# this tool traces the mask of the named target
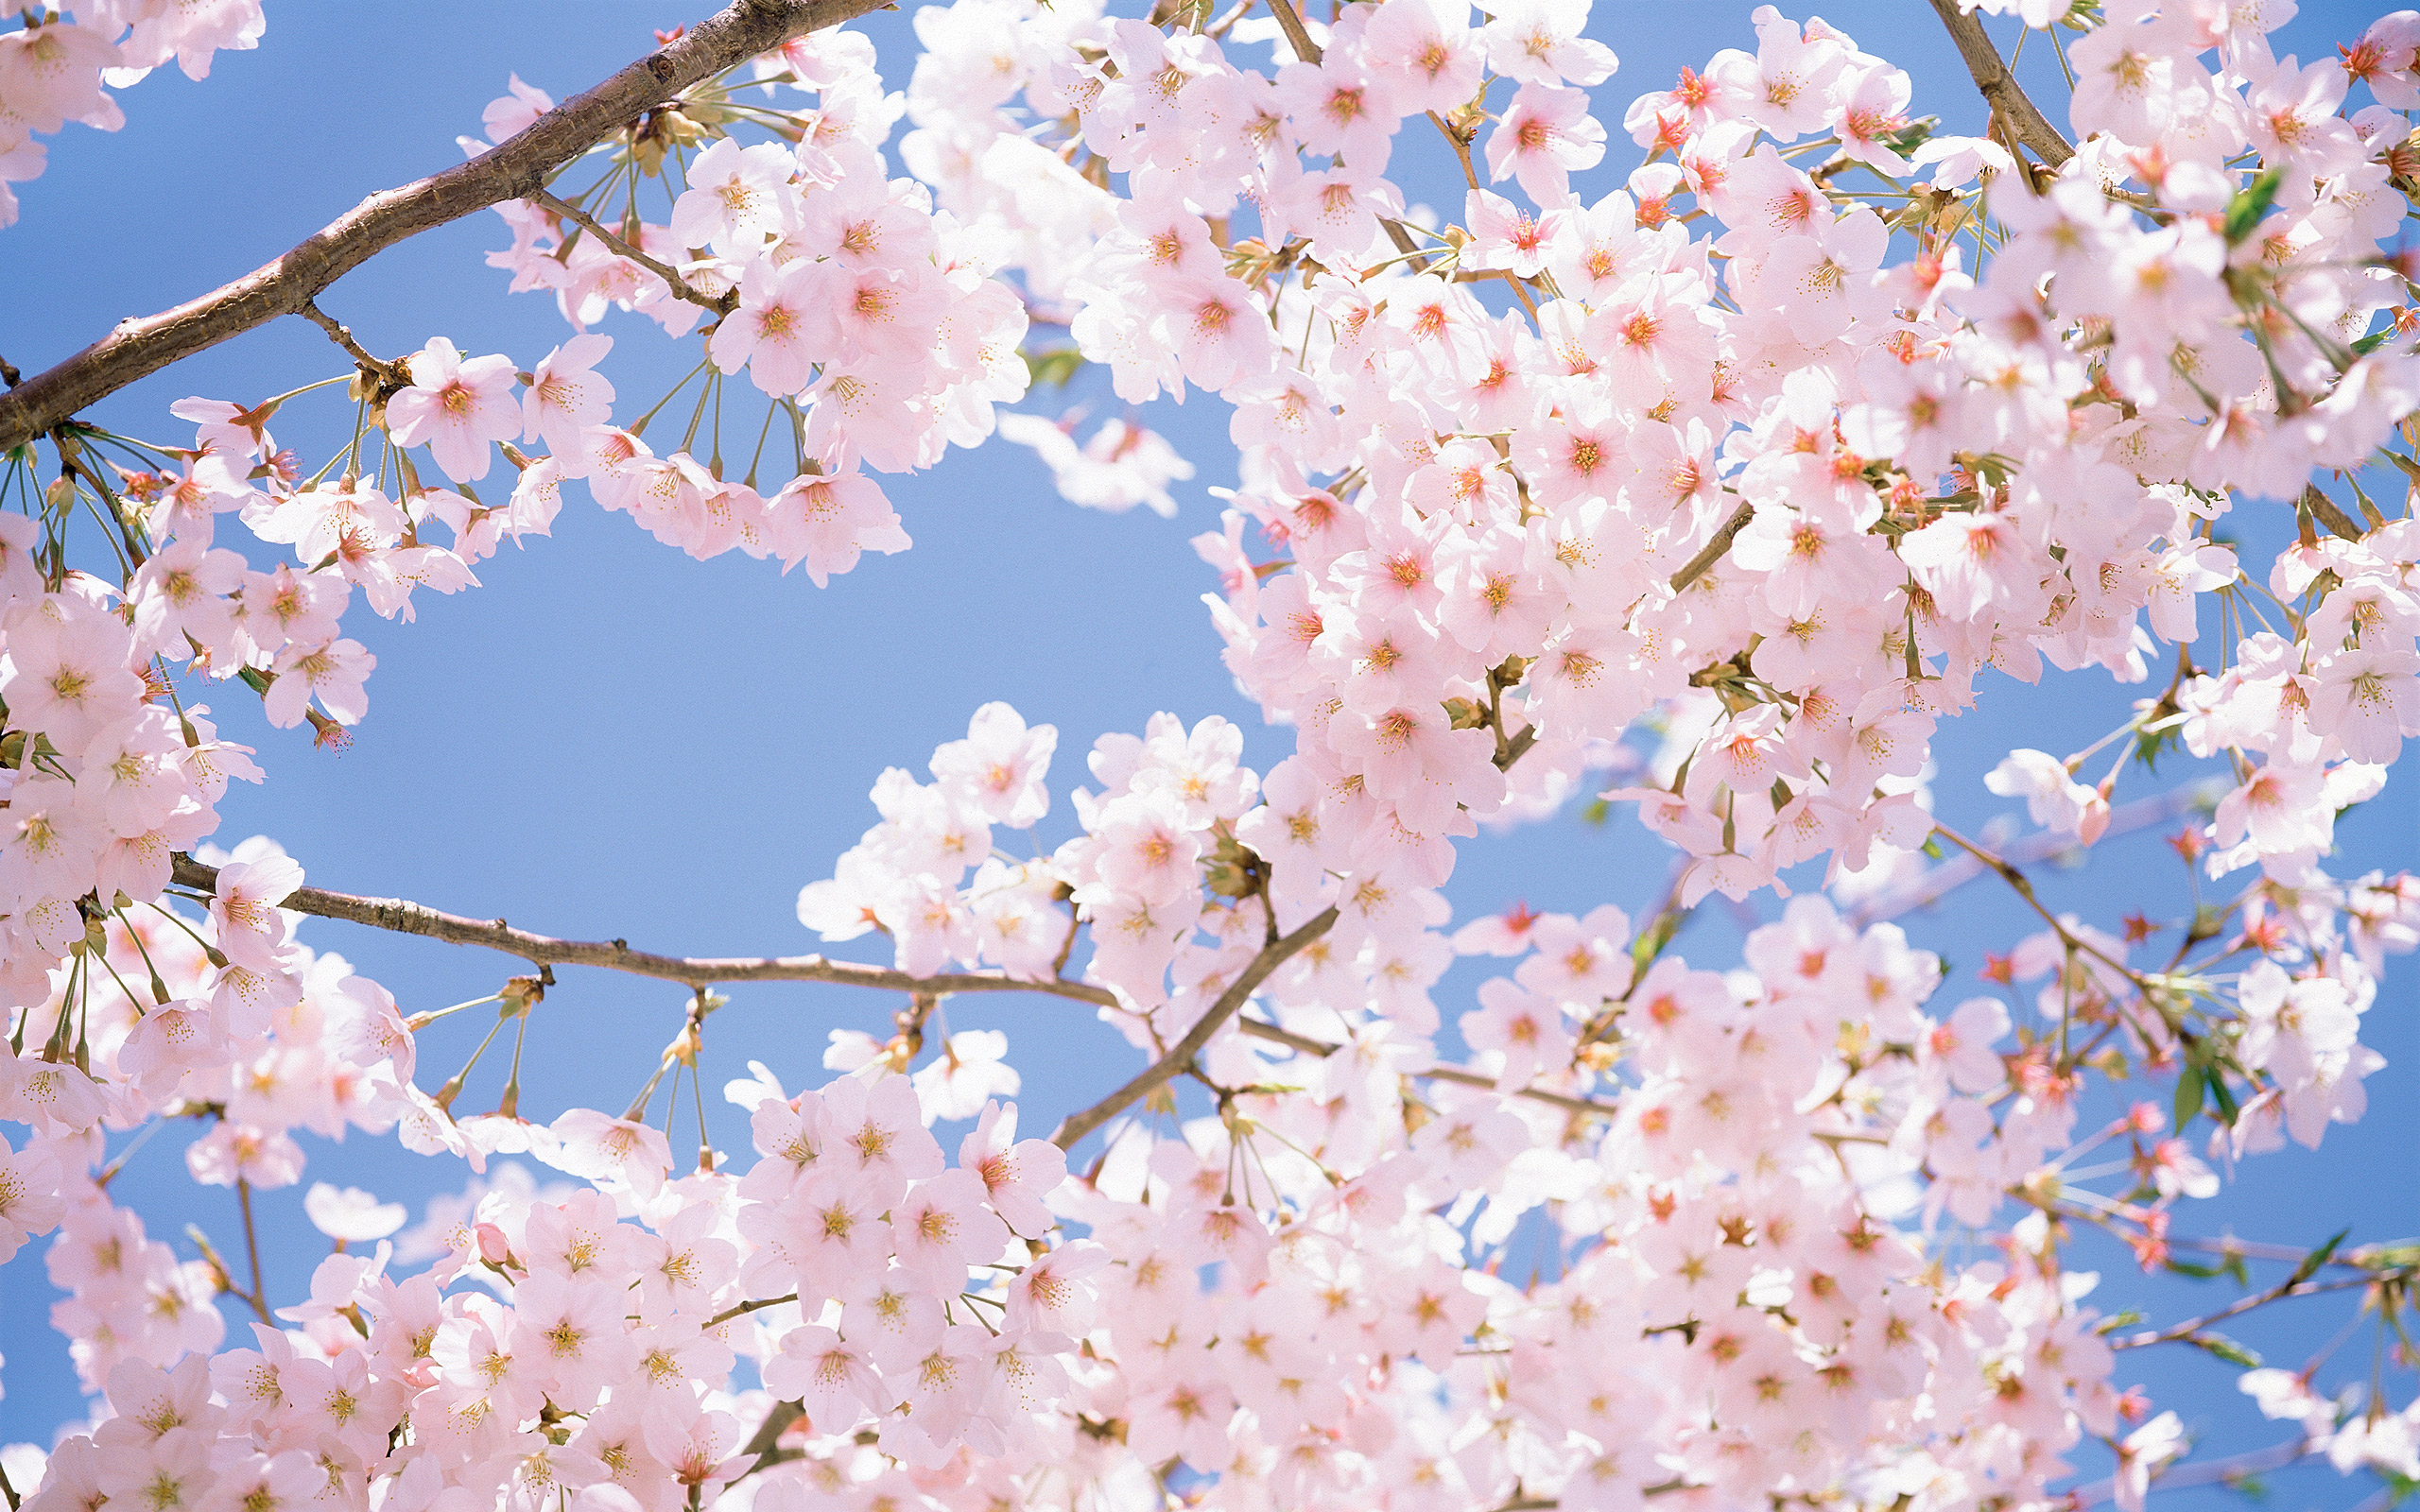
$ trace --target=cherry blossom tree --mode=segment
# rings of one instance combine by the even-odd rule
[[[850,22],[873,0],[739,0],[562,105],[513,75],[455,167],[387,191],[226,288],[116,329],[0,397],[0,1263],[39,1246],[86,1402],[50,1443],[0,1455],[11,1512],[621,1512],[1168,1507],[2051,1509],[2324,1458],[2394,1500],[2420,1479],[2406,1313],[2420,1248],[2345,1233],[2306,1248],[2197,1237],[2189,1214],[2241,1162],[2360,1118],[2384,958],[2420,944],[2420,881],[2330,872],[2336,816],[2377,794],[2420,717],[2420,314],[2401,226],[2420,199],[2420,14],[2386,14],[2308,64],[2271,46],[2292,0],[1932,0],[1967,73],[1919,81],[1829,24],[1755,9],[1752,36],[1611,112],[1616,60],[1583,0],[1389,0],[1300,10],[1293,0],[925,4],[904,91]],[[699,559],[740,551],[812,592],[912,544],[884,483],[999,438],[1035,453],[1076,504],[1165,511],[1198,466],[1138,406],[1200,390],[1223,407],[1239,483],[1198,547],[1227,670],[1292,751],[1259,770],[1220,716],[1095,732],[1070,783],[1055,729],[994,700],[923,764],[881,772],[862,840],[798,880],[802,930],[890,956],[688,957],[309,886],[309,858],[218,833],[223,794],[370,728],[377,658],[348,631],[539,553],[562,508],[600,507]],[[273,43],[258,0],[90,0],[0,32],[0,181],[28,182],[68,122],[112,129],[147,70]],[[484,277],[552,299],[566,329],[550,352],[496,352],[459,330],[381,356],[320,302],[338,276],[417,232],[487,210],[502,218]],[[1590,802],[1629,806],[1674,857],[1660,907],[1453,917],[1457,842]],[[1996,737],[1987,791],[2023,803],[2034,833],[1973,839],[1933,816],[1934,737],[2011,678],[2138,686],[2128,718],[2067,755]],[[526,1107],[521,1061],[544,1001],[584,970],[659,980],[684,1005],[636,1096]],[[337,369],[276,394],[184,398],[165,447],[83,418],[131,382],[289,315],[324,331]],[[394,1246],[405,1206],[314,1180],[305,1236],[260,1232],[252,1195],[306,1181],[306,1135],[384,1137],[473,1182],[419,1268]],[[1049,1036],[948,1028],[949,999],[1003,992],[1089,1006],[1133,1052],[1047,1130],[1014,1101]],[[836,1033],[808,1088],[716,1038],[729,993],[796,981],[860,988],[882,1032]],[[2094,921],[2040,901],[2029,867],[2176,819],[2179,911]],[[527,966],[474,1002],[425,1007],[304,937],[317,919],[489,951]],[[2253,1357],[2222,1322],[2326,1292],[2359,1293],[2384,1366],[2349,1388]],[[153,1129],[182,1122],[244,1246],[159,1237],[111,1181]],[[2180,1404],[2129,1389],[2122,1353],[2195,1349],[2282,1429],[2250,1455],[2196,1454]],[[1977,988],[1890,919],[1966,882],[2012,889],[2034,922],[1989,949]],[[2114,1235],[2142,1266],[2235,1285],[2200,1316],[2104,1314],[2074,1251]],[[1685,960],[1675,936],[1711,898],[1786,900],[1734,960]],[[1983,17],[2058,59],[2069,97],[2037,104]],[[1094,426],[1039,406],[1080,369],[1134,408]],[[665,341],[694,366],[660,397],[616,376],[616,352]],[[420,1035],[458,1012],[493,1020],[458,1071],[419,1064]],[[1444,146],[1461,179],[1441,210],[1405,187],[1409,141]],[[2204,796],[2140,789],[2175,747],[2220,776]],[[327,1253],[298,1296],[263,1281],[277,1242]],[[245,747],[210,710],[255,701],[277,741]],[[714,1100],[745,1110],[749,1148],[716,1147]],[[1461,959],[1495,967],[1467,996],[1440,985]]]

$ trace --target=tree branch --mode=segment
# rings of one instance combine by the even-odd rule
[[[1289,0],[1270,0],[1271,12],[1288,41],[1289,46],[1301,60],[1316,65],[1322,61],[1322,50],[1310,38],[1298,13]],[[1412,250],[1405,245],[1401,249],[1407,251]]]
[[[561,217],[572,220],[600,240],[611,251],[639,265],[664,281],[675,296],[717,314],[727,314],[738,304],[735,292],[717,298],[702,294],[687,284],[679,271],[656,259],[610,232],[583,210],[542,189],[525,198],[546,208]]]
[[[1977,15],[1961,10],[1955,0],[1931,0],[1983,97],[2010,127],[2019,141],[2053,170],[2059,168],[2075,154],[2073,146],[2033,103],[2009,71]]]
[[[805,1416],[801,1401],[786,1400],[776,1403],[737,1457],[751,1458],[751,1463],[734,1480],[742,1479],[785,1459],[798,1456],[798,1450],[785,1452],[778,1448],[778,1440],[783,1432]]]
[[[1858,929],[1930,906],[1991,868],[1969,854],[1940,862],[1908,883],[1875,896],[1848,913],[1851,925]],[[2202,780],[2113,808],[2100,840],[2114,838],[2187,814],[2224,794],[2224,780]],[[2019,865],[2058,857],[2086,848],[2073,833],[2045,831],[2013,841],[1998,852],[2004,860]]]
[[[1341,1045],[1295,1033],[1274,1024],[1248,1017],[1237,1020],[1238,1030],[1251,1037],[1284,1045],[1299,1052],[1324,1058],[1343,1049]],[[1526,1085],[1512,1094],[1581,1115],[1610,1118],[1619,1111],[1616,1103],[1563,1093]],[[1501,1090],[1496,1079],[1461,1066],[1439,1063],[1425,1070],[1402,1073],[1407,1077],[1443,1081],[1488,1090]]]
[[[400,387],[409,383],[409,369],[401,361],[384,361],[375,357],[360,345],[346,326],[328,316],[310,300],[305,299],[296,312],[320,326],[326,335],[354,359],[360,372],[371,376],[373,381]]]
[[[2067,923],[2050,911],[2037,897],[2027,875],[2010,860],[1944,826],[1936,823],[1932,832],[1970,854],[1986,869],[2000,876],[2069,950],[2087,954],[2116,971],[2139,990],[2148,992],[2151,986],[2143,972],[2111,956],[2107,952],[2078,935]]]
[[[26,442],[110,394],[161,369],[279,317],[296,313],[339,277],[389,246],[497,203],[530,197],[552,173],[683,91],[804,33],[828,27],[882,7],[884,0],[733,0],[732,4],[677,40],[540,117],[530,127],[478,157],[414,182],[377,193],[285,254],[213,292],[154,316],[127,319],[93,346],[0,395],[0,453]]]
[[[736,1318],[757,1311],[799,1301],[799,1295],[796,1291],[780,1297],[743,1301],[714,1315],[701,1327],[705,1330],[710,1331]]]
[[[2326,1440],[2322,1437],[2307,1437],[2217,1459],[2188,1463],[2172,1463],[2153,1474],[2149,1489],[2159,1490],[2214,1484],[2231,1484],[2270,1469],[2280,1469],[2321,1451]],[[2069,1503],[2084,1509],[2116,1499],[2118,1493],[2114,1477],[2078,1487],[2068,1492]]]
[[[1070,1149],[1086,1135],[1176,1075],[1240,1009],[1253,992],[1279,965],[1326,933],[1340,918],[1338,908],[1331,906],[1288,935],[1270,942],[1242,971],[1181,1040],[1149,1068],[1100,1102],[1065,1119],[1050,1138],[1062,1150]]]
[[[2204,1346],[2200,1334],[2208,1327],[2265,1305],[2287,1298],[2367,1287],[2376,1283],[2378,1278],[2369,1274],[2323,1281],[2290,1279],[2260,1293],[2249,1295],[2222,1308],[2160,1330],[2143,1332],[2108,1341],[2112,1349],[2131,1349],[2181,1340]]]
[[[1754,505],[1743,500],[1729,518],[1719,527],[1708,542],[1669,578],[1671,592],[1678,593],[1684,591],[1725,554],[1737,534],[1754,518]]]
[[[1107,988],[1062,979],[1024,980],[988,971],[927,977],[816,955],[746,958],[683,958],[632,950],[625,941],[578,941],[559,939],[510,927],[502,919],[475,919],[436,911],[404,900],[365,898],[303,886],[279,904],[289,910],[389,931],[501,951],[542,966],[562,964],[607,969],[694,986],[705,983],[786,981],[822,982],[920,994],[1032,990],[1113,1007],[1118,1001]],[[172,875],[179,885],[215,895],[217,870],[179,852],[172,860]]]

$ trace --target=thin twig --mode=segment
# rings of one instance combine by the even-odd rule
[[[738,304],[735,290],[718,298],[706,295],[689,285],[678,270],[648,254],[605,229],[590,215],[542,188],[524,198],[577,223],[617,254],[637,264],[663,280],[678,298],[717,314],[727,314]]]
[[[2215,1460],[2178,1466],[2153,1473],[2151,1489],[2169,1489],[2218,1483],[2233,1483],[2264,1470],[2279,1469],[2317,1452],[2324,1439],[2305,1438]],[[2070,1492],[2072,1506],[2086,1507],[2116,1499],[2117,1492],[2114,1478]]]
[[[1669,578],[1670,590],[1676,593],[1685,590],[1726,553],[1737,535],[1754,519],[1754,506],[1744,500],[1704,546]]]
[[[1182,1072],[1225,1023],[1236,1016],[1256,988],[1279,965],[1326,933],[1337,921],[1340,911],[1332,905],[1293,932],[1267,944],[1177,1043],[1146,1070],[1102,1101],[1065,1119],[1050,1138],[1063,1150],[1071,1148],[1086,1135]]]
[[[236,1183],[247,1246],[251,1283],[250,1301],[263,1323],[275,1326],[266,1303],[251,1190],[248,1178],[239,1176]]]
[[[2216,1239],[2172,1236],[2164,1241],[2169,1248],[2233,1258],[2272,1261],[2299,1264],[2312,1252],[2309,1248],[2224,1237]],[[2331,1255],[2322,1263],[2328,1266],[2368,1271],[2370,1267],[2360,1257],[2364,1252],[2361,1247]]]
[[[347,327],[323,312],[312,301],[305,299],[296,312],[320,327],[329,337],[352,357],[360,370],[383,383],[400,387],[410,382],[408,369],[403,361],[389,361],[375,357],[360,345]]]
[[[1288,1047],[1302,1053],[1324,1058],[1343,1050],[1344,1046],[1296,1033],[1260,1020],[1245,1017],[1237,1021],[1238,1029],[1248,1036]],[[1524,1086],[1512,1094],[1580,1114],[1610,1118],[1619,1111],[1615,1103]],[[1424,1070],[1402,1073],[1409,1077],[1443,1081],[1489,1090],[1500,1090],[1497,1080],[1461,1065],[1436,1065]]]
[[[2371,1285],[2379,1278],[2367,1275],[2324,1281],[2288,1280],[2265,1291],[2245,1297],[2215,1312],[2155,1331],[2147,1331],[2108,1342],[2113,1349],[2140,1348],[2166,1342],[2185,1341],[2202,1343],[2195,1335],[2211,1326],[2274,1301],[2291,1297],[2354,1289]]]
[[[1904,885],[1878,895],[1852,911],[1849,919],[1857,929],[1932,905],[1990,868],[1971,855],[1961,855],[1938,864]],[[2212,782],[2205,779],[2113,808],[2101,840],[2162,823],[2196,808],[2209,799]],[[2001,850],[2004,857],[2014,864],[2051,859],[2086,849],[2074,833],[2045,832],[2013,842]]]
[[[2108,954],[2105,951],[2079,935],[2040,902],[2025,873],[2009,860],[1936,822],[1933,832],[1976,858],[1986,868],[1998,874],[2047,924],[2070,950],[2088,954],[2115,971],[2139,989],[2149,987],[2143,973]]]
[[[781,1297],[745,1301],[714,1315],[702,1327],[708,1331],[752,1312],[797,1301],[801,1298],[796,1291]]]

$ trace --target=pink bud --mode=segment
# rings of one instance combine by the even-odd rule
[[[493,1224],[481,1223],[476,1225],[475,1230],[481,1258],[492,1263],[502,1263],[510,1253],[509,1240],[502,1230]]]
[[[2100,790],[2095,791],[2083,805],[2078,823],[2079,838],[2087,846],[2095,843],[2107,829],[2111,816],[2108,787],[2104,785]]]
[[[2148,1101],[2138,1101],[2130,1108],[2128,1122],[2135,1131],[2146,1133],[2157,1132],[2166,1125],[2166,1116],[2155,1105]]]

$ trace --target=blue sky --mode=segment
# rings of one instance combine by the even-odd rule
[[[1065,794],[1093,738],[1166,710],[1236,719],[1263,768],[1291,747],[1231,685],[1199,595],[1217,586],[1186,541],[1219,524],[1209,488],[1234,480],[1223,407],[1200,396],[1148,415],[1200,464],[1175,520],[1091,514],[1060,501],[1029,453],[997,444],[890,488],[914,550],[867,561],[824,590],[738,555],[694,563],[570,490],[554,536],[480,564],[486,587],[448,598],[423,593],[409,627],[355,614],[348,629],[379,655],[368,719],[340,757],[266,726],[241,696],[219,697],[227,733],[258,746],[269,785],[230,792],[219,843],[268,833],[303,862],[314,884],[683,954],[788,954],[818,948],[793,917],[793,900],[874,817],[864,795],[885,765],[915,767],[994,697],[1062,731],[1050,838],[1066,832]],[[651,30],[706,15],[707,0],[430,1],[406,9],[276,3],[261,50],[222,56],[202,85],[165,72],[121,94],[129,125],[114,135],[70,128],[1,242],[0,354],[30,374],[99,335],[118,318],[164,308],[253,267],[374,191],[448,165],[511,70],[562,99],[651,47]],[[2355,1243],[2420,1230],[2408,1153],[2419,1054],[2409,976],[2392,976],[2364,1035],[2387,1056],[2366,1125],[2331,1133],[2325,1154],[2255,1160],[2227,1194],[2178,1214],[2177,1231],[2308,1244],[2353,1221]],[[568,334],[548,299],[511,296],[480,257],[505,235],[486,213],[387,251],[319,301],[382,355],[440,336],[529,364]],[[1576,912],[1610,901],[1644,916],[1662,894],[1667,853],[1620,809],[1601,827],[1572,816],[1465,844],[1449,893],[1461,919],[1512,903]],[[533,1021],[522,1108],[544,1118],[577,1100],[617,1109],[645,1079],[683,1005],[674,986],[568,971]],[[2083,673],[2034,689],[1995,680],[1979,710],[1937,736],[1939,812],[1969,834],[2007,809],[1979,780],[2012,742],[2065,752],[2106,731],[2140,692]],[[317,329],[289,318],[116,394],[91,417],[153,441],[183,438],[165,405],[189,393],[249,401],[345,369]],[[1031,1127],[1093,1100],[1132,1061],[1122,1041],[1064,1000],[1009,998],[951,1005],[953,1026],[1007,1029]],[[884,1029],[895,1003],[834,987],[743,988],[708,1026],[709,1088],[762,1058],[795,1085],[816,1079],[829,1029]],[[78,1407],[36,1245],[0,1271],[1,1439],[41,1438]],[[1624,60],[1597,96],[1600,117],[1723,45],[1754,45],[1746,5],[1599,0],[1593,28]],[[492,993],[518,964],[500,956],[313,920],[303,937],[385,982],[411,1012]],[[1972,130],[1981,112],[1944,32],[1917,0],[1868,0],[1821,14],[1917,76],[1916,110]],[[2177,908],[2183,873],[2155,831],[2105,843],[2087,870],[2042,869],[2050,903],[2107,922],[2146,898]],[[1955,964],[1941,1005],[1981,988],[1973,969],[2030,928],[2014,897],[1978,883],[1907,928]],[[174,1243],[188,1220],[234,1244],[233,1196],[183,1179],[180,1127],[152,1142],[120,1179],[122,1194]],[[2221,1446],[2282,1438],[2237,1402],[2225,1366],[2182,1355],[2125,1364]],[[414,1202],[460,1186],[463,1172],[360,1137],[339,1147],[310,1141],[310,1175]],[[2420,814],[2406,778],[2341,824],[2340,873],[2411,864]],[[608,372],[633,415],[696,360],[632,318],[616,318]],[[2121,1253],[2084,1246],[2113,1307],[2143,1298],[2171,1317],[2225,1300],[2220,1289],[2135,1277]],[[350,432],[339,388],[294,403],[276,428],[314,467]],[[2311,59],[2358,32],[2369,10],[2308,4],[2278,44]],[[1675,948],[1700,965],[1730,965],[1747,919],[1719,904],[1702,910]],[[1450,215],[1461,201],[1443,149],[1407,133],[1396,171]],[[441,1081],[485,1029],[468,1013],[423,1036],[424,1083]],[[868,18],[893,87],[905,86],[913,42],[903,11]],[[2295,1505],[2350,1506],[2361,1492],[2323,1470],[2289,1484]],[[304,1245],[270,1256],[270,1292],[299,1296],[318,1251]],[[2346,1311],[2305,1302],[2276,1348],[2330,1334]],[[1023,407],[1115,404],[1097,372]],[[259,1199],[271,1233],[301,1227],[301,1188]],[[2127,776],[2120,801],[2187,779],[2183,761]],[[1636,154],[1619,136],[1584,193],[1616,187]],[[1466,967],[1439,991],[1448,1023],[1484,971]],[[745,1121],[718,1108],[719,1143],[744,1148]],[[2036,40],[2024,73],[2055,76]],[[460,1106],[495,1091],[485,1073]]]

